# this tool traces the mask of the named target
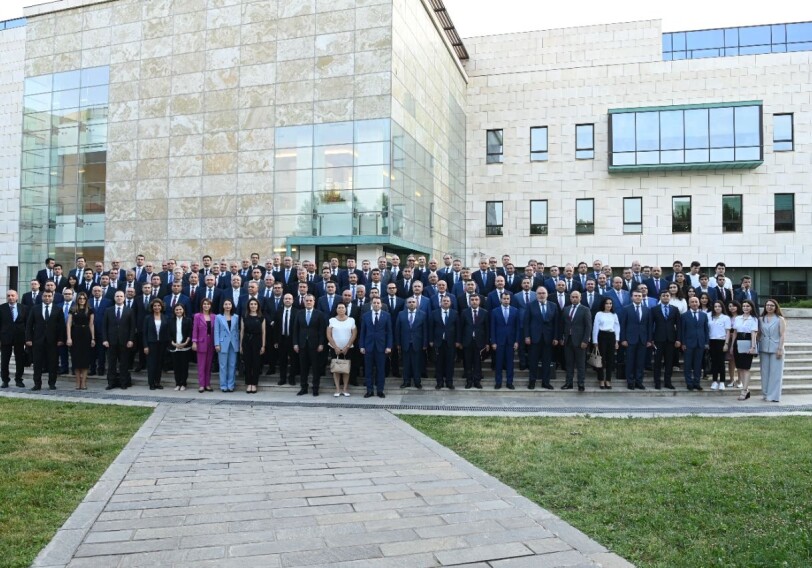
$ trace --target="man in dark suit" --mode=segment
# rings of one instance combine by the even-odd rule
[[[37,274],[36,279],[40,284],[41,287],[44,288],[45,282],[53,279],[54,273],[55,259],[50,257],[45,260],[45,268],[41,269]]]
[[[631,297],[628,291],[624,288],[623,279],[620,277],[614,277],[612,281],[612,286],[604,296],[607,296],[611,298],[613,303],[613,312],[619,315],[622,311],[631,301]]]
[[[406,303],[404,299],[397,295],[398,289],[397,283],[393,282],[389,282],[385,287],[386,294],[381,298],[382,304],[382,309],[388,312],[393,322],[396,322],[399,314],[406,307]],[[400,365],[400,358],[397,350],[393,349],[390,355],[386,359],[386,376],[401,378]]]
[[[164,286],[171,287],[175,279],[174,275],[174,271],[176,263],[175,259],[168,259],[167,262],[167,268],[158,274],[160,275],[161,282]]]
[[[326,294],[318,299],[317,308],[325,314],[328,320],[336,315],[336,311],[337,305],[341,302],[341,298],[336,293],[336,282],[328,282],[326,286]]]
[[[186,314],[187,317],[192,318],[199,310],[200,301],[202,297],[202,288],[199,284],[199,274],[196,270],[188,274],[188,283],[182,287],[182,294],[188,297],[190,309]]]
[[[360,352],[364,357],[366,393],[363,397],[368,398],[373,396],[373,385],[378,397],[385,398],[384,388],[385,384],[385,357],[391,353],[393,345],[393,328],[391,316],[383,310],[380,298],[375,298],[371,304],[372,309],[363,315],[359,340]]]
[[[672,377],[674,350],[681,348],[681,320],[679,310],[674,306],[668,306],[671,298],[669,290],[665,289],[660,293],[660,303],[652,309],[652,339],[656,348],[654,353],[653,370],[654,385],[656,390],[661,390],[662,365],[665,364],[664,381],[665,388],[673,390]]]
[[[282,282],[285,293],[290,293],[295,296],[296,290],[295,283],[297,279],[297,275],[296,271],[293,267],[293,261],[291,257],[287,256],[283,258],[283,264],[280,270],[274,273],[274,279],[278,282]]]
[[[561,321],[558,305],[554,302],[548,301],[548,291],[542,286],[538,286],[535,295],[535,300],[528,305],[524,315],[523,330],[524,342],[529,348],[528,358],[529,376],[528,389],[534,389],[539,373],[539,362],[541,366],[541,374],[542,388],[553,390],[550,379],[553,347],[558,345],[558,339],[562,334],[560,327]]]
[[[94,329],[95,337],[101,338],[103,333],[102,329],[104,318],[104,314],[111,304],[108,300],[102,297],[102,289],[100,285],[95,285],[92,291],[92,295],[89,299],[89,306],[93,309],[94,315]],[[106,357],[106,349],[101,341],[97,341],[95,349],[95,357],[91,358],[91,363],[88,375],[92,376],[97,374],[101,376],[105,375]]]
[[[595,291],[596,281],[592,279],[588,279],[586,282],[586,289],[582,293],[581,303],[590,309],[593,319],[596,312],[599,311],[603,297]]]
[[[469,390],[472,386],[478,389],[482,389],[482,355],[489,350],[489,339],[490,329],[488,311],[480,307],[480,295],[473,295],[469,298],[470,308],[463,310],[461,314],[458,339],[457,343],[462,345],[464,361],[464,371],[466,382],[465,388]]]
[[[428,316],[422,311],[417,309],[416,297],[412,296],[406,300],[406,309],[400,312],[395,322],[394,344],[400,355],[403,362],[403,381],[400,388],[406,388],[411,386],[414,381],[415,388],[422,389],[421,374],[425,364],[425,352],[428,346],[429,332]]]
[[[135,275],[135,280],[138,286],[137,290],[140,290],[142,284],[149,281],[146,271],[145,262],[145,256],[139,253],[136,257],[135,265],[131,269]]]
[[[41,287],[39,281],[36,279],[32,279],[30,282],[30,291],[23,294],[21,302],[24,306],[32,307],[41,302],[40,301]]]
[[[495,287],[495,274],[489,271],[487,260],[480,260],[480,269],[472,273],[472,278],[476,283],[479,293],[487,296]]]
[[[522,325],[517,308],[511,306],[512,294],[507,290],[503,290],[501,298],[501,305],[489,311],[490,317],[490,330],[491,348],[495,353],[495,389],[500,389],[502,385],[502,370],[506,372],[507,389],[514,390],[513,380],[514,376],[514,355],[519,346],[520,339],[522,332]],[[498,275],[497,280],[505,278]]]
[[[274,331],[274,349],[277,353],[276,361],[278,365],[280,378],[277,384],[282,385],[286,384],[295,385],[299,369],[299,358],[293,348],[293,335],[296,310],[293,305],[293,294],[284,293],[282,306],[275,312],[273,325]],[[307,381],[306,376],[302,381],[306,387]],[[281,286],[281,282],[276,283]]]
[[[203,299],[208,298],[212,303],[212,307],[211,309],[214,314],[219,314],[222,295],[222,290],[216,286],[216,277],[212,274],[205,277],[205,285],[200,290],[197,303],[197,311],[200,312],[200,305]]]
[[[643,378],[647,348],[652,347],[652,321],[650,309],[642,304],[642,293],[636,289],[632,294],[632,302],[622,310],[618,316],[621,330],[620,337],[622,346],[626,349],[626,377],[628,390],[638,389],[644,391]]]
[[[263,357],[263,363],[268,365],[266,375],[270,375],[275,374],[277,366],[278,356],[277,350],[273,348],[276,334],[274,327],[277,312],[283,308],[284,300],[283,286],[281,282],[274,282],[271,287],[266,289],[262,296],[261,308],[265,322],[266,330],[266,348]],[[266,270],[266,276],[272,278],[272,271]],[[270,296],[265,294],[270,292]]]
[[[655,298],[659,298],[662,291],[665,290],[667,291],[669,282],[662,278],[662,269],[658,266],[653,266],[651,269],[651,278],[644,281],[648,289],[649,295]]]
[[[18,293],[14,290],[9,290],[6,296],[8,301],[0,306],[0,348],[2,352],[2,362],[0,368],[0,377],[2,377],[2,388],[7,388],[10,381],[10,372],[9,365],[13,352],[15,360],[15,385],[20,388],[24,388],[23,375],[26,364],[25,343],[26,324],[29,308],[18,303]]]
[[[52,279],[55,285],[55,289],[56,293],[62,293],[68,283],[68,279],[63,273],[63,268],[60,263],[55,264],[53,269],[54,275]]]
[[[65,301],[62,295],[56,292],[56,288],[54,282],[50,280],[45,282],[44,291],[50,291],[52,294],[52,300],[53,304],[59,306]],[[36,303],[39,304],[42,300],[42,294],[40,294],[37,299]]]
[[[42,389],[42,374],[44,370],[48,373],[48,386],[50,390],[56,390],[58,359],[58,348],[63,345],[66,339],[66,329],[64,317],[62,311],[52,304],[53,294],[47,291],[42,293],[42,304],[34,307],[30,310],[26,326],[26,345],[32,348],[34,367],[34,385],[31,390],[38,391]]]
[[[704,353],[709,347],[708,318],[707,314],[699,309],[699,299],[694,296],[688,300],[689,310],[681,316],[681,331],[682,349],[684,353],[684,375],[688,390],[695,390],[702,391],[703,388],[700,383],[702,376],[701,366]]]
[[[176,279],[172,284],[171,289],[171,293],[165,296],[163,299],[167,312],[170,316],[174,315],[174,309],[175,305],[180,304],[184,307],[185,313],[187,317],[191,317],[191,302],[188,296],[182,293],[182,282],[180,279]],[[235,306],[235,311],[237,311],[242,308],[242,306]]]
[[[84,272],[86,268],[86,259],[83,257],[77,257],[76,262],[76,267],[72,269],[68,272],[68,276],[74,276],[77,281],[81,283],[84,277]]]
[[[582,393],[585,389],[585,374],[586,352],[588,345],[591,340],[592,318],[589,309],[581,305],[581,293],[573,290],[570,294],[570,305],[566,307],[562,315],[562,327],[564,351],[566,364],[566,379],[562,389],[570,391],[573,387],[573,381],[576,370],[577,374],[578,391]]]
[[[715,289],[716,297],[711,299],[712,302],[718,300],[723,302],[726,307],[732,300],[733,296],[732,290],[725,288],[726,278],[723,273],[716,276],[717,285]]]
[[[511,304],[519,310],[519,316],[523,326],[526,311],[529,305],[536,301],[536,295],[531,288],[533,280],[531,276],[526,276],[523,274],[521,280],[520,287],[513,296]],[[528,367],[528,361],[529,347],[523,340],[519,340],[519,350],[518,348],[519,370],[526,370]]]
[[[115,304],[105,312],[102,330],[102,342],[107,351],[107,385],[106,390],[117,388],[127,389],[131,385],[131,378],[129,368],[129,358],[130,352],[135,342],[135,315],[132,310],[125,305],[125,297],[123,291],[117,291],[114,298]]]
[[[439,310],[442,304],[442,300],[447,296],[450,300],[452,309],[457,310],[457,298],[452,295],[448,292],[448,283],[444,280],[440,280],[437,285],[438,289],[438,292],[430,298],[430,311]]]
[[[296,394],[301,395],[308,394],[308,375],[312,368],[312,396],[318,396],[322,369],[322,359],[324,354],[326,339],[327,319],[323,313],[315,309],[315,297],[310,293],[305,298],[305,309],[298,311],[294,320],[293,341],[293,349],[299,356],[301,380],[301,390]]]
[[[758,295],[755,290],[752,289],[752,278],[748,275],[746,275],[741,278],[741,287],[736,291],[734,296],[737,302],[741,303],[746,300],[749,300],[753,302],[756,308],[756,313],[758,312],[759,306],[759,302]]]
[[[485,296],[476,292],[476,283],[472,280],[468,280],[465,285],[467,290],[457,296],[457,301],[458,311],[461,312],[471,307],[471,298],[475,295],[479,297],[479,307],[486,305],[487,300]]]
[[[505,277],[500,275],[495,277],[495,287],[488,295],[487,309],[491,312],[502,304],[502,295],[506,292],[512,297],[512,293],[505,288]]]
[[[453,377],[457,343],[459,317],[457,311],[451,308],[451,295],[446,295],[442,300],[439,309],[433,310],[430,317],[429,345],[435,351],[435,374],[436,382],[435,389],[439,390],[444,386],[454,391]]]

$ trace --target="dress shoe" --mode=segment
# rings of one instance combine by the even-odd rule
[[[544,384],[543,383],[542,388],[549,390],[554,390],[554,387],[550,384]]]
[[[583,392],[585,391],[585,387],[583,386],[578,386],[578,392]]]
[[[308,389],[303,387],[297,392],[297,396],[301,396],[306,394],[308,393]]]
[[[635,388],[638,390],[646,390],[646,388],[643,384],[640,384],[635,386]]]
[[[417,390],[422,390],[422,383],[418,382],[416,383],[415,384],[415,388],[419,389]]]
[[[31,391],[38,391],[42,389],[41,385],[34,385],[31,389]]]
[[[50,390],[57,390],[57,389],[56,385],[49,385],[48,388]]]
[[[468,382],[467,381],[464,388],[467,389],[469,389],[473,387],[472,383]]]
[[[695,386],[697,387],[694,387],[696,391],[703,391],[704,389],[704,388],[700,386]]]
[[[133,369],[134,374],[135,373],[137,373],[141,372],[142,368],[139,366],[138,366]]]
[[[435,386],[435,390],[439,390],[442,389],[442,385],[440,384],[436,384]]]
[[[455,390],[455,386],[452,384],[448,384],[447,387],[450,390]]]
[[[474,387],[481,390],[483,388],[481,383],[478,382],[474,384]]]
[[[694,387],[692,386],[688,386],[687,389],[689,391],[693,391],[694,389]]]
[[[535,388],[535,382],[531,382],[529,383],[528,384],[528,389],[530,390],[534,390]]]
[[[312,394],[312,396],[316,397],[319,396],[319,393],[317,389],[313,389]],[[255,390],[254,392],[256,392]]]
[[[627,384],[627,389],[630,390],[634,390],[634,385],[630,384],[628,386]]]
[[[566,384],[561,387],[561,390],[571,390],[573,389],[573,385],[568,385]]]
[[[163,390],[164,387],[161,385],[159,384],[154,387],[159,390]]]
[[[2,382],[2,385],[0,385],[0,388],[9,388],[9,382],[4,382],[6,381]]]
[[[280,386],[285,385],[287,382],[287,380],[285,379],[280,379],[277,384]]]
[[[288,378],[287,380],[289,385],[294,386],[296,385],[296,379],[294,378]]]
[[[506,388],[510,390],[515,390],[515,388],[513,384],[507,384]]]
[[[154,386],[149,386],[149,390],[156,390],[156,387]]]
[[[364,398],[369,398],[374,396],[372,392],[367,392],[364,394]]]
[[[401,389],[410,387],[412,383],[404,381],[400,386]]]
[[[23,381],[21,380],[16,380],[15,382],[15,386],[19,388],[25,388],[25,385]]]
[[[661,390],[661,386],[659,385],[655,385],[655,390]]]
[[[498,390],[502,388],[502,385],[500,384],[496,384],[494,387],[495,390]]]
[[[380,398],[385,398],[385,394],[382,392],[378,392],[377,395]]]
[[[675,387],[671,384],[666,384],[663,386],[667,389],[671,390],[675,390]]]
[[[116,388],[118,388],[117,387],[110,385],[109,385],[105,387],[106,392],[107,391],[112,390]]]

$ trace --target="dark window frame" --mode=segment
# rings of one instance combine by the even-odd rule
[[[595,213],[594,198],[584,198],[582,199],[576,199],[575,214],[575,235],[594,235],[595,231]],[[591,221],[587,222],[579,223],[578,216],[578,206],[579,202],[591,202]]]
[[[485,201],[486,209],[485,213],[486,221],[486,236],[503,236],[504,216],[504,201]],[[490,224],[488,212],[490,207],[498,204],[499,208],[499,224]]]
[[[773,116],[773,152],[789,152],[794,151],[794,113],[775,113]],[[790,119],[790,135],[789,139],[780,139],[776,138],[775,121],[776,117],[783,117],[787,115]],[[788,148],[780,147],[776,146],[786,144],[790,144]]]
[[[774,195],[774,232],[795,232],[796,228],[795,203],[795,193],[778,193]],[[791,207],[789,210],[789,220],[779,222],[778,199],[780,197],[789,197],[791,200]]]
[[[577,160],[587,160],[594,159],[595,153],[595,123],[581,123],[575,125],[575,156]],[[578,130],[582,127],[591,127],[591,147],[578,147]],[[580,156],[578,155],[583,152],[587,152],[590,154]]]
[[[530,212],[529,234],[532,236],[544,236],[548,235],[549,227],[549,201],[546,199],[530,200]],[[534,223],[533,214],[533,203],[545,203],[545,216],[544,223]]]
[[[549,131],[548,126],[535,126],[530,128],[530,162],[540,162],[547,161],[549,156]],[[533,135],[534,131],[538,131],[542,129],[545,133],[545,147],[543,151],[539,150],[533,151]]]
[[[499,164],[503,163],[504,157],[504,129],[486,129],[486,164]],[[498,133],[500,143],[498,152],[491,152],[490,145],[490,137],[491,133]]]
[[[623,234],[643,234],[643,201],[642,197],[623,197]],[[628,221],[626,217],[626,202],[638,201],[640,206],[640,214],[639,221],[633,222]],[[639,230],[635,230],[632,226],[639,226]]]
[[[682,195],[680,196],[672,196],[672,211],[671,215],[672,219],[672,233],[679,234],[688,233],[692,233],[692,197],[688,195]],[[678,199],[684,200],[687,199],[688,204],[687,213],[688,211],[687,220],[678,220],[675,215],[675,200]]]
[[[722,195],[722,233],[743,233],[743,195],[741,194]],[[725,201],[733,198],[738,198],[740,217],[738,220],[725,220]]]

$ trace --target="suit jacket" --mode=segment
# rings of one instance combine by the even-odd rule
[[[579,304],[573,316],[570,316],[572,305],[565,307],[561,314],[561,322],[562,338],[565,342],[570,336],[575,344],[585,343],[589,344],[591,340],[592,320],[592,316],[589,309]]]
[[[240,316],[232,313],[230,329],[225,316],[221,314],[216,316],[214,330],[215,334],[214,339],[214,343],[215,347],[220,346],[220,353],[240,352]]]
[[[160,276],[162,284],[170,286],[171,284],[169,280],[170,271],[161,271],[161,272],[157,274]]]
[[[247,303],[248,295],[246,291],[242,289],[239,289],[238,299],[235,306],[233,288],[229,286],[229,287],[221,292],[220,304],[218,304],[221,312],[223,304],[226,300],[231,300],[233,305],[232,308],[232,312],[239,316],[242,312],[243,306]]]
[[[56,287],[56,292],[61,293],[68,284],[68,278],[63,275],[59,277],[56,276],[52,279],[55,283]]]
[[[468,295],[464,293],[457,295],[457,301],[458,311],[461,312],[466,309],[470,308]],[[486,309],[487,302],[487,298],[483,295],[477,294],[480,300],[480,308]]]
[[[394,308],[391,304],[391,300],[388,294],[387,294],[382,297],[382,308],[387,310],[393,318],[397,318],[397,316],[405,307],[405,301],[401,298],[399,296],[395,296]]]
[[[104,312],[101,340],[102,342],[106,341],[112,346],[124,345],[129,341],[135,342],[135,315],[133,311],[125,306],[122,307],[120,320],[116,318],[116,306],[112,306]]]
[[[291,268],[288,275],[288,279],[285,278],[285,270],[284,268],[280,270],[273,273],[275,281],[281,281],[285,292],[291,291],[290,284],[297,282],[297,272],[295,269]],[[291,293],[295,293],[295,287],[294,287]]]
[[[595,313],[600,310],[601,303],[604,297],[600,295],[597,291],[593,292],[593,299],[591,307],[588,302],[588,293],[584,291],[581,298],[581,304],[589,308],[594,318]]]
[[[51,279],[48,276],[47,269],[40,269],[36,275],[36,279],[40,284],[41,289],[44,289],[45,282],[46,282]]]
[[[648,291],[648,295],[655,298],[659,301],[659,294],[663,291],[668,289],[669,282],[662,278],[656,279],[653,277],[644,281]]]
[[[117,290],[125,292],[125,298],[126,296],[126,291],[128,287],[129,283],[125,279],[119,281],[116,287]],[[137,296],[142,294],[142,284],[135,280],[134,280],[132,284]]]
[[[652,317],[651,310],[647,307],[641,304],[640,309],[640,316],[638,316],[634,304],[632,303],[624,307],[623,311],[619,314],[620,332],[620,341],[626,341],[630,344],[643,344],[652,341]]]
[[[148,346],[148,344],[158,342],[166,342],[168,339],[168,317],[164,314],[161,315],[161,322],[160,332],[156,331],[155,321],[151,313],[144,317],[142,328],[143,340],[144,347]]]
[[[620,295],[614,288],[610,288],[605,295],[613,300],[613,312],[619,315],[624,308],[631,303],[631,297],[629,292],[623,289]]]
[[[708,327],[708,317],[706,313],[701,311],[697,311],[698,317],[694,317],[693,313],[690,309],[681,316],[680,320],[681,328],[681,341],[684,346],[688,348],[703,348],[709,344]]]
[[[429,316],[420,310],[415,310],[414,315],[414,319],[411,326],[409,324],[409,311],[407,309],[400,312],[396,320],[394,340],[395,345],[403,351],[427,349],[429,341]]]
[[[485,346],[490,344],[490,332],[489,315],[487,310],[479,307],[476,322],[473,321],[472,309],[468,308],[461,312],[460,323],[458,327],[458,342],[465,348],[474,345],[481,351]]]
[[[500,306],[490,311],[490,334],[491,342],[500,345],[511,345],[520,341],[522,334],[522,323],[519,311],[516,307],[508,306],[508,319],[505,320],[503,308]]]
[[[501,299],[499,290],[495,289],[487,295],[487,308],[490,312],[501,305]],[[510,291],[506,289],[502,291],[510,293]],[[512,300],[512,293],[511,298]]]
[[[96,298],[88,298],[88,306],[93,309],[94,317],[94,328],[97,338],[101,338],[103,333],[104,316],[107,310],[112,304],[109,300],[105,299],[99,300],[98,307],[96,307]]]
[[[142,267],[139,274],[138,268],[134,266],[130,269],[135,273],[135,281],[140,285],[147,282],[147,277],[146,268]]]
[[[190,339],[191,339],[193,330],[193,321],[188,315],[181,318],[181,335],[182,339],[181,343],[183,343]],[[175,342],[177,337],[178,319],[176,316],[169,316],[167,342]],[[170,351],[174,351],[171,348]]]
[[[441,299],[440,294],[436,294],[430,298],[430,308],[432,311],[441,309]],[[447,292],[446,291],[445,296],[449,297],[451,301],[451,310],[457,310],[457,298],[453,295]]]
[[[518,292],[514,293],[511,304],[522,312],[527,309],[528,305],[534,303],[532,302],[537,302],[536,297],[536,292],[528,290],[528,295],[527,297],[529,301],[526,304],[525,299],[525,291],[520,289]]]
[[[182,293],[178,297],[178,301],[184,308],[186,315],[191,315],[192,312],[191,301],[189,297]],[[163,301],[166,307],[166,311],[169,316],[173,318],[175,317],[172,305],[171,304],[174,294],[169,294],[164,297]]]
[[[681,316],[678,309],[674,306],[669,306],[669,314],[667,319],[663,313],[663,309],[660,304],[651,309],[652,321],[652,337],[654,342],[662,342],[673,343],[677,341],[681,341]]]
[[[212,306],[211,311],[216,314],[220,312],[220,307],[223,295],[223,291],[215,285],[215,286],[212,292]],[[201,311],[201,304],[203,299],[206,298],[207,291],[207,287],[204,286],[199,288],[195,300],[196,306],[192,306],[196,314]]]
[[[182,290],[182,294],[187,296],[190,299],[191,313],[187,313],[187,316],[191,318],[193,314],[199,312],[199,306],[203,291],[205,291],[205,286],[197,285],[194,299],[191,296],[191,285],[188,284],[183,286]]]
[[[431,308],[430,299],[424,295],[419,296],[419,302],[417,306],[417,309],[424,312],[427,317],[431,314]],[[409,299],[404,299],[404,310],[408,309],[407,308],[405,302]]]
[[[554,340],[560,338],[562,334],[561,323],[562,325],[561,312],[556,302],[546,301],[546,309],[543,315],[538,301],[532,301],[524,313],[523,330],[523,337],[530,338],[532,343],[537,343],[542,342],[548,345]]]
[[[476,283],[480,294],[488,295],[495,287],[495,274],[487,270],[484,277],[481,270],[477,270],[471,273],[472,278]]]
[[[432,310],[429,320],[429,340],[436,348],[443,344],[454,345],[458,338],[460,317],[454,309],[449,309],[445,323],[443,323],[443,309]]]
[[[374,312],[370,310],[362,316],[358,347],[370,351],[384,352],[387,349],[391,349],[393,345],[393,328],[391,316],[386,312],[382,310],[379,313],[379,318],[377,324],[373,326],[373,318]]]
[[[740,288],[735,292],[734,296],[736,301],[740,303],[747,299],[744,291]],[[759,302],[758,295],[755,290],[754,291],[751,287],[750,292],[750,300],[755,304],[757,311],[759,308]]]
[[[302,349],[309,345],[311,349],[326,346],[326,331],[328,323],[328,319],[324,313],[316,309],[312,309],[309,325],[307,322],[307,309],[297,311],[294,321],[293,332],[293,345]]]
[[[334,294],[333,297],[332,307],[330,307],[328,299],[326,295],[319,298],[317,304],[316,309],[317,309],[327,315],[328,320],[336,315],[336,309],[338,304],[341,303],[341,298],[338,294]]]
[[[26,323],[29,310],[29,306],[24,306],[18,302],[17,305],[17,319],[12,322],[12,313],[10,305],[7,303],[0,305],[0,344],[7,345],[25,341]]]
[[[733,294],[729,289],[716,287],[714,288],[716,296],[715,298],[711,298],[711,301],[719,300],[723,302],[726,307],[730,301],[731,302],[733,298]]]
[[[58,293],[54,293],[53,296],[52,301],[54,305],[61,305],[64,301],[64,297]],[[35,304],[38,305],[42,305],[42,292],[37,297]]]
[[[583,290],[582,285],[581,287],[580,279],[574,276],[570,281],[569,285],[566,289],[568,296],[571,291],[577,291],[582,292]],[[562,276],[558,279],[567,283],[567,279]]]
[[[233,276],[231,272],[228,272],[219,274],[216,278],[215,286],[221,289],[227,289],[231,287],[231,280],[232,276]]]
[[[505,275],[505,288],[512,293],[516,293],[522,289],[521,285],[523,276],[519,274],[514,272],[512,276],[512,281],[510,275]]]
[[[41,345],[46,344],[55,346],[59,342],[64,342],[66,339],[66,328],[64,316],[62,310],[52,304],[50,309],[49,320],[45,320],[42,305],[35,307],[30,310],[27,318],[25,340],[30,341],[35,345]]]
[[[32,307],[37,303],[33,298],[33,292],[30,291],[23,294],[21,299],[19,303],[25,306]],[[37,299],[41,301],[41,292],[37,292]]]
[[[413,294],[412,287],[416,279],[412,278],[407,281],[406,279],[401,279],[397,281],[397,295],[404,299]]]

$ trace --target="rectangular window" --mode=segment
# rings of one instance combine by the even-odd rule
[[[782,231],[795,231],[794,200],[794,194],[775,194],[774,230],[777,232]]]
[[[743,232],[742,195],[727,195],[723,196],[722,207],[722,228],[723,232]]]
[[[774,126],[773,151],[794,151],[794,137],[793,114],[774,114]]]
[[[712,163],[716,165],[749,162],[753,167],[762,161],[762,149],[761,104],[749,103],[729,103],[725,106],[712,106],[690,105],[680,108],[625,110],[610,111],[609,125],[610,131],[610,171],[614,168],[638,167],[642,169],[675,169],[683,165]]]
[[[691,196],[678,196],[672,198],[672,233],[691,233]]]
[[[545,126],[541,127],[531,127],[530,132],[530,161],[547,161],[548,157],[548,128]]]
[[[497,163],[503,163],[503,129],[487,130],[487,157],[486,161],[488,164]]]
[[[576,234],[594,234],[594,199],[576,199]]]
[[[503,202],[499,201],[488,201],[486,204],[486,235],[491,236],[501,236],[503,233]]]
[[[531,200],[530,205],[530,235],[548,235],[548,200]]]
[[[594,159],[594,124],[581,124],[576,126],[576,159]]]
[[[623,233],[642,233],[642,198],[638,197],[634,197],[630,198],[624,198],[623,203]]]

